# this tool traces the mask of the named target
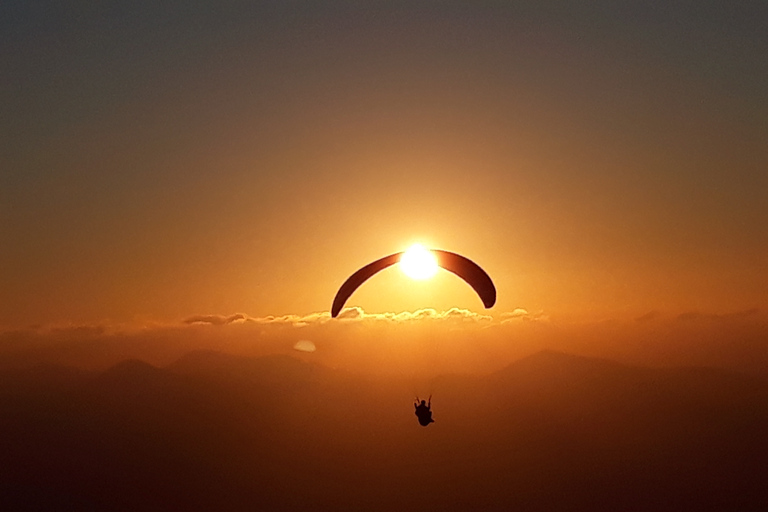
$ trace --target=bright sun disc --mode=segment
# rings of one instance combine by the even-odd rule
[[[433,252],[416,243],[408,249],[403,255],[400,261],[400,267],[406,275],[414,279],[420,280],[430,278],[437,272],[438,268],[437,258]]]

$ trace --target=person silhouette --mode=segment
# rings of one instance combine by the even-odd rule
[[[435,421],[432,419],[431,402],[431,394],[428,402],[424,400],[420,400],[417,396],[414,403],[415,413],[421,426],[426,426]]]

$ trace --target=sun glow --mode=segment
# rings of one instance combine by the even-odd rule
[[[413,279],[422,280],[434,276],[438,269],[437,259],[434,253],[419,244],[415,244],[408,249],[403,255],[400,261],[400,267],[405,274]]]

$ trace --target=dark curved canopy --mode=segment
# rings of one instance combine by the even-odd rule
[[[496,300],[496,289],[491,279],[485,271],[475,263],[464,256],[441,250],[431,249],[430,251],[435,255],[439,266],[457,275],[470,285],[478,294],[486,308],[492,307]],[[338,291],[334,299],[330,315],[335,318],[340,312],[347,300],[359,286],[376,273],[400,261],[404,252],[399,252],[379,259],[359,269],[344,282]]]

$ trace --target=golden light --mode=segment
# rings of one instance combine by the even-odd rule
[[[413,244],[403,255],[400,261],[400,267],[406,275],[414,279],[420,280],[427,279],[435,275],[439,268],[435,254],[431,251],[418,244]]]

